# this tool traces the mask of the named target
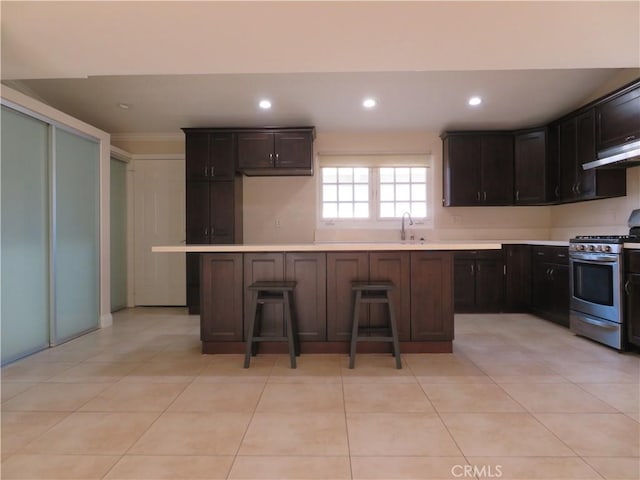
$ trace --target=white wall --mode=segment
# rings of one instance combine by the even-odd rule
[[[437,133],[424,132],[370,133],[319,133],[314,145],[317,166],[318,155],[326,154],[432,153],[433,163],[431,201],[433,205],[434,228],[429,230],[417,229],[416,237],[426,235],[427,240],[476,239],[545,239],[549,237],[550,207],[490,207],[442,208],[442,142]],[[273,178],[245,177],[243,181],[244,194],[244,243],[264,243],[307,242],[318,240],[399,240],[400,221],[397,229],[373,231],[367,230],[316,230],[317,176],[318,168],[315,177],[281,177]],[[280,228],[275,224],[280,221]]]

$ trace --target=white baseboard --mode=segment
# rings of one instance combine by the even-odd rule
[[[100,316],[100,323],[99,328],[104,328],[109,327],[113,325],[113,318],[111,313],[109,313]]]

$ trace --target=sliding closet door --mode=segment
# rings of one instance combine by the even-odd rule
[[[1,270],[2,364],[49,346],[49,273],[48,178],[47,168],[48,160],[48,124],[24,115],[6,107],[2,107],[1,116],[1,226],[0,250],[1,256]]]
[[[56,127],[54,137],[54,193],[53,197],[54,213],[53,221],[54,243],[53,249],[54,303],[55,307],[52,343],[56,344],[90,330],[98,327],[99,315],[99,143]]]

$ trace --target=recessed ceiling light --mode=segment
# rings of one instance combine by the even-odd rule
[[[118,107],[122,109],[127,110],[130,108],[130,105],[125,103],[120,103],[119,102]]]
[[[377,104],[376,100],[372,98],[367,98],[362,102],[363,107],[370,109],[375,107]]]
[[[468,104],[471,106],[477,106],[481,104],[482,102],[482,101],[481,97],[477,96],[473,96],[468,100]]]
[[[264,99],[259,102],[259,107],[262,109],[270,109],[272,105],[270,100]]]

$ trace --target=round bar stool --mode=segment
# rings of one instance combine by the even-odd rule
[[[296,356],[299,356],[299,347],[293,293],[296,285],[296,281],[257,281],[246,288],[252,295],[250,311],[254,313],[250,319],[246,337],[244,368],[249,368],[251,356],[255,356],[257,352],[257,343],[268,341],[288,341],[291,368],[296,368]],[[283,304],[286,331],[285,336],[260,336],[263,304]]]
[[[394,286],[392,282],[384,281],[370,282],[352,282],[352,292],[354,296],[352,332],[351,338],[350,351],[349,368],[353,369],[355,364],[356,346],[358,341],[368,341],[391,342],[397,370],[402,368],[398,335],[397,330],[393,306],[390,297],[390,293]],[[386,304],[387,306],[389,323],[387,327],[360,327],[359,322],[360,308],[361,304]]]

